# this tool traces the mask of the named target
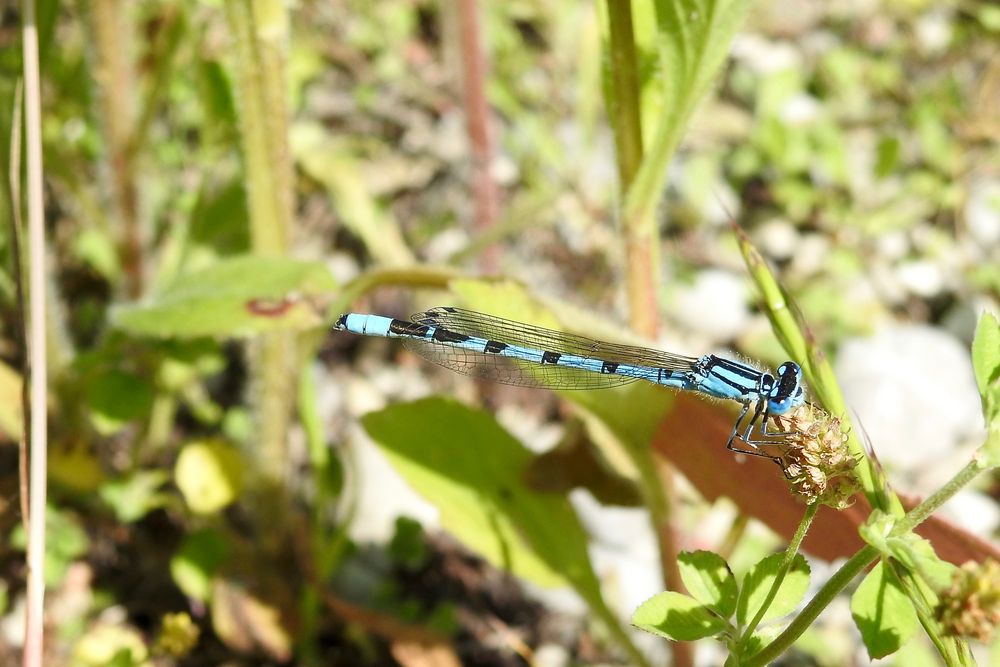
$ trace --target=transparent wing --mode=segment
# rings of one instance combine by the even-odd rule
[[[690,370],[697,359],[640,347],[604,342],[577,335],[543,328],[458,308],[436,308],[410,317],[413,322],[442,328],[450,332],[541,351],[557,352],[595,360],[680,371]],[[566,389],[592,389],[612,387],[634,382],[637,378],[621,375],[599,373],[561,364],[541,364],[483,352],[458,345],[406,337],[404,345],[427,359],[461,373],[508,384]]]

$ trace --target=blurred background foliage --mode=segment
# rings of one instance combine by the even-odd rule
[[[522,319],[550,318],[614,337],[628,336],[608,321],[624,320],[616,161],[606,112],[609,89],[604,5],[578,0],[525,0],[479,3],[481,30],[489,65],[485,88],[497,147],[490,171],[501,192],[500,216],[490,230],[473,230],[469,149],[461,90],[460,26],[454,4],[422,0],[299,2],[264,17],[285,52],[277,70],[287,106],[287,136],[267,146],[275,183],[252,180],[252,138],[274,136],[246,125],[256,77],[268,79],[267,53],[240,42],[242,2],[43,2],[40,9],[50,306],[51,496],[48,565],[51,664],[217,664],[236,655],[319,664],[559,664],[641,660],[617,618],[588,553],[587,536],[563,496],[517,490],[529,453],[510,434],[536,448],[572,441],[582,422],[551,395],[480,386],[439,373],[388,344],[329,335],[330,316],[352,307],[399,316],[439,303],[463,302]],[[827,351],[893,322],[925,323],[969,343],[979,309],[995,308],[1000,290],[1000,73],[1000,8],[987,1],[863,0],[840,2],[763,0],[753,3],[708,98],[694,111],[669,170],[657,216],[662,242],[658,281],[664,347],[694,354],[727,346],[770,363],[785,358],[753,302],[728,220],[733,213],[771,263]],[[10,231],[12,206],[0,209],[0,421],[3,494],[0,498],[0,612],[17,617],[24,579],[16,477],[21,349]],[[414,517],[447,528],[469,549],[539,585],[569,581],[591,610],[538,597],[436,531],[424,534],[391,490],[364,491],[378,465],[358,442],[369,437],[442,515]],[[650,393],[576,397],[590,439],[647,439],[670,398]],[[643,129],[655,127],[666,97],[652,3],[635,3]],[[6,7],[0,55],[0,154],[11,155],[13,99],[20,70],[17,9]],[[614,504],[636,504],[634,462],[610,445],[599,450],[611,469],[590,491]],[[273,186],[279,199],[283,169],[294,175],[291,228],[255,228],[261,189]],[[747,565],[776,542],[764,532],[744,538],[733,562]],[[476,278],[479,258],[496,243],[503,280]],[[489,406],[505,428],[483,411],[440,398],[381,409],[435,393]],[[692,491],[680,522],[709,516]],[[801,650],[821,657],[830,645],[813,634]],[[0,638],[0,662],[13,661],[17,642]],[[265,125],[285,110],[259,104]],[[269,421],[268,405],[291,419]]]

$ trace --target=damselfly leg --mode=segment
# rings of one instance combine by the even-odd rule
[[[727,442],[727,450],[770,459],[781,465],[781,457],[770,455],[760,450],[758,446],[781,444],[783,438],[791,436],[793,432],[774,432],[768,431],[767,426],[770,416],[764,399],[753,402],[744,400],[743,406]],[[759,432],[762,437],[754,438],[753,433],[754,425],[760,424]],[[754,410],[749,420],[742,426],[750,409],[751,403],[754,403]],[[751,449],[744,448],[737,446],[738,441],[748,445]]]

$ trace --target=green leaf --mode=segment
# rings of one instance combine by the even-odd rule
[[[112,313],[113,321],[120,327],[134,334],[163,337],[238,336],[273,330],[301,330],[322,326],[326,320],[321,304],[332,298],[337,286],[325,265],[319,262],[307,262],[277,257],[262,257],[249,255],[226,259],[204,270],[182,276],[160,293],[147,301],[117,308]]]
[[[243,653],[260,650],[274,662],[286,663],[291,656],[292,637],[284,624],[285,619],[274,604],[252,594],[243,586],[233,581],[218,578],[213,581],[211,605],[212,628],[221,640],[229,647]]]
[[[681,577],[689,593],[700,602],[710,607],[723,617],[728,618],[735,612],[738,595],[737,583],[733,574],[725,560],[717,554],[706,551],[697,551],[693,552],[681,552],[677,558]]]
[[[937,555],[930,541],[912,532],[896,536],[890,536],[887,543],[893,557],[902,564],[909,572],[917,572],[936,590],[942,590],[946,588],[952,583],[954,574],[958,568],[953,564],[943,560]]]
[[[872,659],[884,657],[893,653],[908,641],[917,631],[918,619],[912,604],[902,590],[896,577],[880,561],[866,576],[852,597],[851,604],[852,615]]]
[[[640,219],[648,221],[660,196],[669,162],[691,115],[704,96],[728,53],[732,38],[741,23],[749,5],[749,0],[655,0],[657,33],[654,43],[658,50],[659,96],[657,122],[639,172],[628,193],[623,217],[627,220]]]
[[[140,419],[149,414],[153,401],[153,389],[147,380],[135,374],[114,370],[95,376],[86,388],[86,399],[90,409],[91,418],[97,431],[103,435],[111,435],[122,429],[131,421]]]
[[[99,492],[101,499],[114,510],[117,519],[124,523],[130,523],[138,520],[154,509],[165,506],[169,502],[170,495],[162,491],[161,487],[171,478],[166,470],[143,470],[122,478],[105,482],[100,488]]]
[[[22,380],[20,374],[8,365],[0,361],[0,432],[6,435],[11,440],[20,440],[22,436],[22,397],[21,390]]]
[[[865,522],[859,526],[859,536],[867,543],[877,549],[884,558],[892,554],[888,541],[891,534],[899,517],[887,513],[875,508],[869,515]]]
[[[185,595],[206,603],[210,598],[213,578],[218,569],[227,558],[229,546],[222,534],[212,529],[203,529],[187,536],[180,548],[170,561],[170,572],[174,581]]]
[[[728,627],[726,621],[713,612],[710,607],[689,596],[671,591],[666,591],[646,600],[634,613],[631,620],[632,624],[641,629],[674,641],[693,641],[718,634]]]
[[[101,622],[88,629],[75,643],[72,664],[82,667],[137,667],[148,664],[149,651],[141,635],[136,629],[122,625],[113,625],[109,622]]]
[[[524,483],[523,474],[532,454],[498,425],[491,415],[446,399],[429,399],[393,406],[365,416],[362,424],[407,481],[440,510],[442,524],[461,541],[493,563],[544,586],[556,586],[568,581],[578,588],[585,599],[600,599],[599,586],[588,559],[586,534],[565,497],[533,493]]]
[[[86,553],[90,545],[88,536],[76,515],[62,510],[50,504],[46,507],[45,518],[47,535],[43,566],[44,570],[44,579],[47,586],[55,587],[61,584],[71,563]],[[26,550],[27,538],[23,524],[17,524],[11,532],[10,541],[11,545],[22,550]]]
[[[783,553],[768,555],[752,567],[743,580],[737,606],[737,619],[741,625],[745,625],[755,616],[767,597],[779,571],[784,557]],[[788,571],[771,603],[761,618],[763,622],[784,616],[792,612],[802,600],[808,588],[810,571],[808,564],[801,554],[796,554]]]
[[[994,315],[987,312],[981,317],[977,328],[972,347],[972,360],[977,384],[981,395],[985,417],[988,425],[992,424],[1000,418],[1000,324]]]
[[[216,441],[196,441],[184,446],[179,455],[174,470],[175,482],[192,511],[198,514],[210,514],[218,511],[235,500],[239,494],[242,484],[242,460],[237,449],[227,444]]]

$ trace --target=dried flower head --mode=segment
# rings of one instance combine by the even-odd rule
[[[802,497],[808,505],[818,502],[837,509],[842,509],[850,506],[852,496],[860,489],[853,471],[858,463],[847,446],[848,436],[844,422],[815,406],[808,404],[800,407],[788,414],[774,417],[782,431],[792,434],[782,444],[778,459],[794,493]]]
[[[951,586],[940,594],[940,600],[935,610],[935,615],[948,634],[975,638],[983,642],[991,642],[997,625],[1000,621],[1000,564],[990,558],[982,563],[970,561],[961,566],[954,574]]]

